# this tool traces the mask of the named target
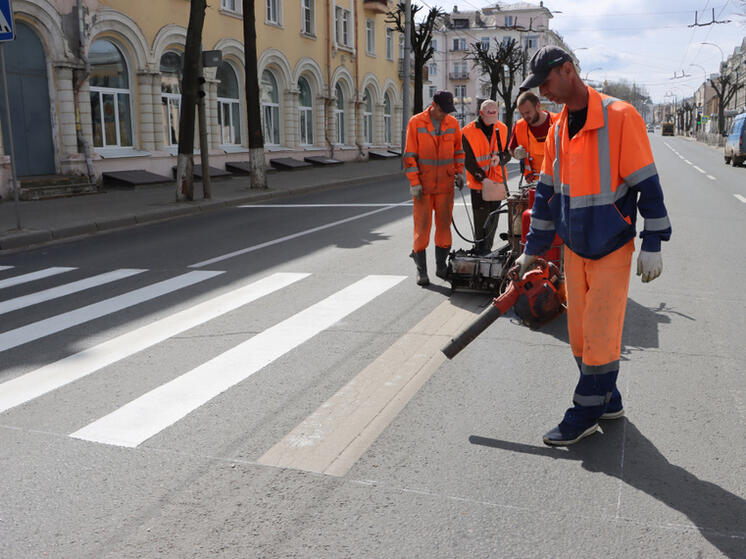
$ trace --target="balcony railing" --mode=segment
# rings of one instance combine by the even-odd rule
[[[423,82],[429,82],[429,67],[426,65],[424,65],[422,75]],[[403,60],[399,60],[398,65],[398,73],[400,78],[404,78]],[[414,79],[414,60],[412,60],[410,66],[410,76],[413,81]]]
[[[449,72],[449,79],[452,80],[468,80],[469,78],[469,72],[467,71],[456,71],[452,72]]]

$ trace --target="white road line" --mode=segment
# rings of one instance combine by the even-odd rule
[[[0,266],[0,271],[1,271],[13,268],[15,266],[8,266],[2,265],[4,266]]]
[[[84,323],[155,298],[214,277],[225,272],[192,271],[170,279],[154,284],[55,316],[0,334],[0,351],[4,351]]]
[[[317,208],[350,207],[380,207],[403,206],[412,206],[412,202],[405,202],[403,203],[351,203],[347,204],[343,203],[337,204],[255,204],[239,205],[240,208],[254,208],[258,209],[267,208]]]
[[[681,159],[685,161],[686,161],[684,157],[684,156],[681,155],[677,153],[677,156]]]
[[[477,315],[485,301],[470,295],[460,294],[443,303],[397,341],[259,459],[259,464],[340,476],[344,476],[355,463],[445,360],[440,348]]]
[[[734,194],[734,195],[737,199],[743,203],[746,203],[746,197],[743,196],[739,194]]]
[[[309,276],[305,273],[277,273],[231,291],[82,351],[6,382],[0,385],[0,413],[75,381],[120,360],[130,356],[180,333],[202,324]]]
[[[174,423],[215,397],[263,368],[275,360],[308,340],[402,281],[406,276],[368,276],[255,336],[198,367],[132,401],[108,415],[71,434],[73,438],[126,447],[135,447]]]
[[[289,235],[285,236],[253,246],[238,250],[213,258],[187,266],[191,268],[197,268],[211,265],[215,263],[277,244],[339,225],[363,218],[394,208],[400,207],[407,204],[404,201],[403,203],[391,204],[381,208],[340,220],[329,223]]]
[[[713,181],[717,180],[714,176],[707,174],[709,175],[706,175],[708,179],[713,180]]]
[[[53,267],[9,278],[0,281],[0,289],[48,277],[77,269],[73,267]]]
[[[0,315],[5,313],[77,292],[132,276],[147,271],[143,269],[120,269],[104,273],[67,284],[0,302]]]
[[[705,171],[699,167],[695,165],[693,165],[693,168],[700,172],[700,173],[704,174],[707,172]]]
[[[690,165],[692,165],[692,164],[689,160],[685,159],[682,158],[684,162]]]

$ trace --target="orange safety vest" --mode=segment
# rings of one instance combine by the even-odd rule
[[[482,168],[487,178],[497,182],[503,182],[503,177],[502,168],[499,161],[495,162],[495,156],[499,157],[499,149],[497,139],[499,133],[500,137],[500,145],[504,150],[507,146],[507,126],[503,123],[499,121],[494,125],[493,133],[489,142],[483,131],[476,125],[476,121],[473,121],[464,127],[463,134],[472,150],[478,165]],[[482,184],[467,169],[467,184],[469,188],[476,190],[482,190]]]
[[[524,175],[527,178],[531,178],[538,179],[541,172],[544,156],[544,141],[538,141],[531,133],[527,121],[522,118],[516,122],[515,129],[515,133],[517,144],[527,149],[528,157],[524,159],[525,164]],[[556,121],[559,116],[555,113],[548,112],[550,125]]]
[[[413,116],[408,123],[406,143],[403,158],[406,174],[411,186],[421,185],[424,194],[435,194],[453,192],[454,176],[463,172],[464,156],[461,131],[458,121],[451,114],[444,117],[439,131],[434,130],[428,109]]]

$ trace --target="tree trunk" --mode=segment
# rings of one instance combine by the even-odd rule
[[[181,105],[179,128],[176,187],[176,200],[193,200],[193,163],[195,120],[195,110],[199,96],[200,85],[199,81],[200,73],[201,41],[206,5],[206,0],[191,0],[190,7],[190,14],[185,47]]]
[[[414,71],[413,114],[417,114],[423,111],[423,95],[422,91],[423,87],[423,66],[422,62],[416,59]]]
[[[243,22],[245,65],[245,92],[247,107],[248,135],[249,140],[251,188],[267,189],[267,186],[263,136],[260,109],[259,84],[256,39],[256,24],[254,0],[243,0]]]

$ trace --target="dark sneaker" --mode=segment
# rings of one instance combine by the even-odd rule
[[[625,414],[623,407],[616,410],[609,410],[602,414],[599,419],[604,420],[612,420],[622,418]]]
[[[565,446],[573,444],[590,435],[597,431],[598,427],[597,422],[586,428],[581,428],[575,427],[562,423],[544,435],[543,440],[544,443],[551,446]]]

